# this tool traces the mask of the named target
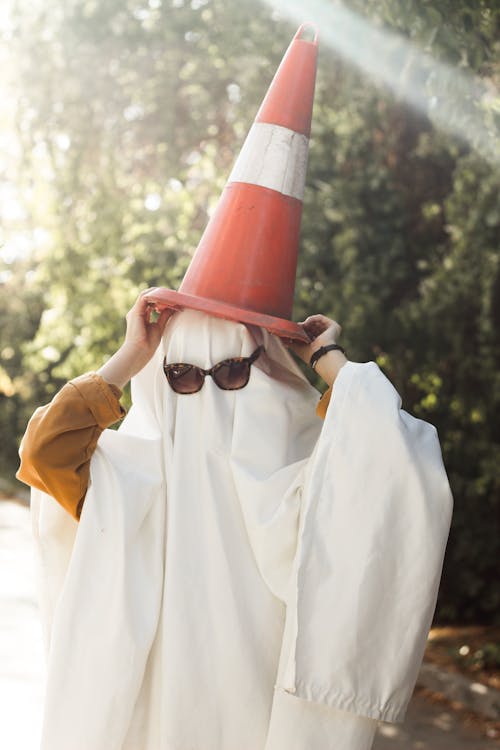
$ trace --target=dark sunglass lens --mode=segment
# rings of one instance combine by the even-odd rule
[[[196,367],[187,365],[177,367],[167,370],[167,378],[172,388],[178,393],[185,394],[197,392],[202,387],[204,378],[203,373]]]
[[[250,364],[247,362],[239,362],[237,361],[221,365],[213,373],[213,378],[218,386],[226,390],[232,390],[241,388],[245,386],[249,380],[250,368]]]

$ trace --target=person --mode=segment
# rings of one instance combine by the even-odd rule
[[[154,324],[149,317],[150,290],[144,291],[129,312],[124,343],[98,371],[75,378],[32,417],[21,445],[18,478],[32,486],[33,523],[42,574],[41,605],[48,655],[47,688],[42,744],[43,750],[251,750],[370,750],[378,720],[402,721],[416,679],[434,610],[453,503],[434,427],[402,411],[400,397],[375,363],[350,362],[338,344],[341,325],[323,315],[314,315],[300,324],[310,343],[289,343],[297,355],[314,367],[330,388],[320,400],[280,339],[266,329],[188,309],[173,314],[167,307]],[[132,406],[126,417],[118,397],[132,379]],[[105,429],[122,419],[119,430]]]
[[[155,288],[149,288],[142,292],[127,315],[126,335],[123,344],[95,374],[86,375],[65,386],[50,404],[37,410],[30,421],[20,448],[21,463],[17,475],[18,479],[51,495],[78,521],[80,516],[88,484],[90,461],[102,430],[123,418],[126,412],[119,402],[123,389],[147,364],[159,346],[167,321],[173,313],[166,307],[153,325],[148,323],[149,309],[147,295]],[[313,315],[300,324],[311,339],[311,344],[305,345],[298,342],[289,342],[290,347],[308,365],[313,353],[323,346],[334,345],[341,331],[339,324],[323,315]],[[330,389],[339,370],[348,360],[340,347],[325,353],[318,361],[315,368]],[[323,417],[330,395],[329,389],[315,411]],[[76,403],[85,404],[85,417],[82,425],[83,410],[76,408]],[[95,402],[87,405],[87,392]]]

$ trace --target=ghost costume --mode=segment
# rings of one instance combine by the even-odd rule
[[[40,566],[40,601],[48,652],[47,685],[42,750],[352,750],[370,750],[378,720],[402,721],[415,683],[434,610],[453,504],[434,427],[403,412],[397,392],[374,363],[347,363],[338,374],[324,423],[314,415],[317,396],[278,338],[264,330],[186,310],[169,320],[159,351],[132,382],[133,406],[118,431],[104,430],[91,461],[91,478],[79,524],[45,493],[32,490],[32,516]],[[252,367],[249,385],[238,391],[222,391],[208,376],[199,394],[178,395],[166,383],[161,361],[186,362],[207,368],[228,357],[250,355],[262,343],[266,350]]]

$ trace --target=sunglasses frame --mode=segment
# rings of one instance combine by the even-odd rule
[[[180,395],[190,395],[199,392],[204,384],[206,376],[211,376],[217,386],[222,390],[229,390],[227,391],[239,390],[247,385],[250,378],[251,366],[265,350],[264,345],[259,345],[255,351],[247,357],[238,357],[228,358],[214,365],[208,369],[204,369],[198,366],[187,363],[166,363],[166,355],[163,361],[163,370],[167,380],[172,390]],[[228,388],[220,385],[214,376],[217,370],[233,363],[248,363],[248,376],[243,384],[235,388]],[[197,371],[203,375],[203,378],[200,385],[196,390],[185,392],[177,391],[173,385],[169,377],[169,372],[175,368],[181,367],[188,367]]]

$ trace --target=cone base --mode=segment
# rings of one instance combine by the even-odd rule
[[[169,308],[175,311],[180,311],[186,308],[201,311],[213,316],[262,327],[281,338],[306,343],[310,343],[309,339],[301,327],[292,321],[241,308],[212,299],[183,293],[165,288],[157,288],[144,297],[159,310]]]

